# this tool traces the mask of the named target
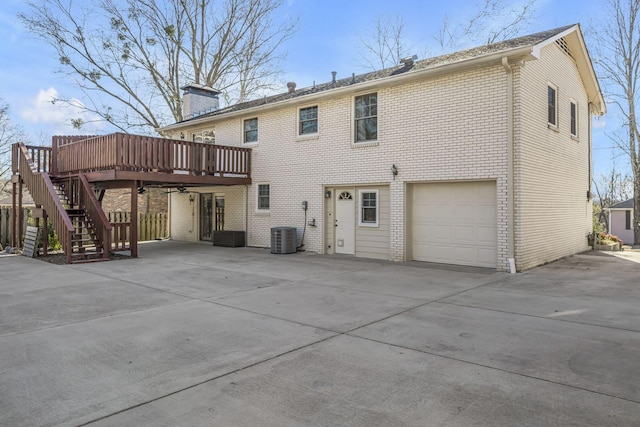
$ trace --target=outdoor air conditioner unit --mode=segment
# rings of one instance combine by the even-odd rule
[[[297,229],[294,227],[275,227],[271,229],[271,253],[276,254],[286,254],[295,253],[297,249]]]

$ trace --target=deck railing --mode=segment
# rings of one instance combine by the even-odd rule
[[[29,150],[23,143],[16,143],[14,147],[13,151],[18,160],[14,166],[18,168],[21,178],[34,200],[38,200],[47,213],[49,220],[53,225],[58,235],[59,240],[67,257],[67,262],[70,263],[71,249],[71,241],[74,230],[73,225],[58,197],[48,174],[38,170],[38,166],[35,165],[31,159]]]
[[[250,157],[251,150],[246,148],[207,144],[193,142],[119,133],[93,137],[78,140],[58,137],[53,138],[54,154],[57,158],[55,170],[56,174],[72,174],[105,170],[120,170],[144,172],[159,172],[172,173],[180,171],[195,175],[212,175],[223,176],[228,175],[250,177]]]
[[[79,174],[78,197],[79,204],[85,211],[87,216],[93,224],[98,239],[102,244],[102,253],[103,257],[108,259],[111,246],[111,234],[112,226],[101,207],[89,183],[84,175]]]

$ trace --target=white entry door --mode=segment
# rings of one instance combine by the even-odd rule
[[[335,225],[335,252],[339,254],[354,254],[355,250],[355,193],[354,189],[336,190]]]

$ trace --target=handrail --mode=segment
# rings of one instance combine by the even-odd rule
[[[227,174],[250,177],[251,148],[235,147],[120,133],[106,135],[74,140],[53,140],[56,173],[68,175],[104,170],[118,170],[172,173],[178,171],[184,171],[197,175],[205,174],[223,176]]]
[[[63,249],[67,257],[67,262],[70,262],[71,252],[71,241],[74,231],[74,227],[56,192],[48,174],[44,172],[40,172],[31,160],[27,146],[20,142],[17,151],[19,155],[18,168],[21,178],[35,201],[44,207],[49,219],[56,230]]]
[[[97,236],[103,245],[103,257],[108,259],[108,253],[111,248],[111,232],[112,226],[100,205],[85,175],[83,174],[79,174],[79,179],[82,184],[78,190],[78,200],[79,204],[85,211],[90,220],[95,224]]]

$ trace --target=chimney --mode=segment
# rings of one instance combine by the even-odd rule
[[[183,90],[182,111],[184,120],[216,110],[219,108],[219,97],[220,91],[204,85],[196,84],[190,84],[180,88]]]
[[[408,68],[413,66],[414,65],[414,61],[417,59],[417,55],[413,55],[408,57],[400,59],[400,63],[403,64],[403,67]]]
[[[294,93],[296,88],[296,83],[294,82],[289,82],[287,83],[288,93]]]
[[[337,72],[335,71],[333,71],[331,72],[332,76],[332,83],[336,83],[336,78]]]

